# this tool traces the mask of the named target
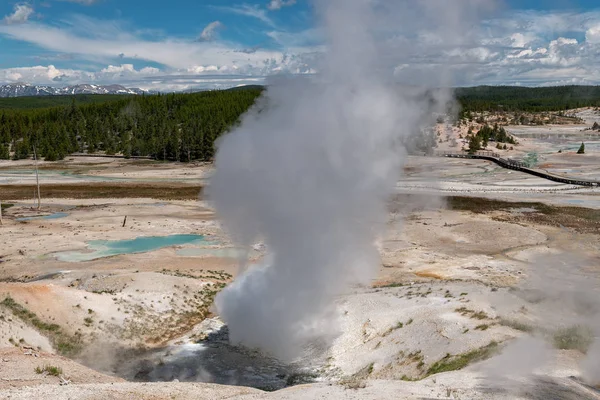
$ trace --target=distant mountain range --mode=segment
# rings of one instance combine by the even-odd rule
[[[34,96],[70,95],[85,94],[111,94],[134,95],[140,95],[148,92],[138,88],[129,88],[119,85],[103,85],[83,84],[57,88],[57,87],[35,85],[31,85],[24,83],[13,83],[15,84],[0,85],[0,98]]]

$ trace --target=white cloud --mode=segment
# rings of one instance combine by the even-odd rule
[[[297,32],[289,32],[276,30],[265,32],[265,34],[277,43],[286,48],[313,46],[319,46],[322,42],[322,37],[323,33],[317,29],[310,28],[303,31]]]
[[[22,80],[23,79],[23,75],[17,72],[11,71],[6,71],[5,74],[7,80],[9,81],[18,82]]]
[[[295,4],[297,0],[271,0],[267,7],[270,10],[278,10],[282,8],[282,7],[291,6]]]
[[[23,23],[27,22],[29,18],[34,12],[33,8],[27,4],[18,4],[14,6],[14,13],[6,16],[3,21],[7,24],[16,24]]]
[[[417,66],[413,63],[399,70],[424,68],[440,63],[446,63],[461,79],[456,83],[464,85],[499,84],[539,85],[558,84],[600,84],[600,72],[596,67],[600,62],[600,11],[594,11],[582,13],[564,12],[515,12],[484,21],[484,36],[475,36],[476,42],[457,49],[440,57],[431,53],[429,47],[425,45]],[[578,39],[584,36],[585,40]]]
[[[44,84],[49,84],[54,82],[58,82],[64,77],[83,79],[89,78],[92,76],[83,72],[70,69],[58,69],[53,65],[49,65],[47,66],[38,66],[28,67],[12,68],[0,70],[0,81],[7,83],[22,82],[32,82]]]
[[[521,48],[528,46],[531,43],[538,39],[537,38],[536,36],[530,33],[526,33],[518,32],[516,33],[515,33],[510,36],[511,44],[512,47]]]
[[[217,66],[195,67],[184,70],[176,70],[164,71],[151,67],[147,67],[136,70],[132,64],[124,64],[122,65],[111,65],[96,71],[87,71],[72,69],[58,69],[54,65],[0,69],[0,84],[22,82],[44,85],[61,86],[84,83],[107,84],[117,83],[129,87],[138,87],[146,90],[173,91],[180,91],[192,89],[217,89],[249,84],[262,84],[265,80],[265,76],[251,76],[235,75],[234,71],[224,71]]]
[[[207,25],[197,41],[131,30],[125,23],[75,16],[56,25],[32,22],[0,25],[0,36],[36,45],[53,54],[68,54],[73,61],[88,62],[99,67],[89,69],[56,69],[52,65],[0,70],[0,83],[19,81],[68,84],[88,82],[113,83],[157,89],[201,87],[224,87],[246,82],[262,82],[265,76],[281,73],[304,74],[318,71],[320,54],[325,51],[322,38],[325,33],[310,27],[300,32],[287,32],[274,26],[265,9],[248,5],[235,7],[217,7],[222,10],[256,18],[273,27],[262,33],[277,48],[253,47],[220,40],[215,33],[223,26],[217,20]],[[392,30],[382,27],[388,36],[382,39],[380,44],[386,47],[386,62],[399,80],[414,80],[434,73],[450,70],[457,79],[451,83],[459,85],[501,84],[542,85],[550,83],[600,83],[600,11],[580,14],[565,12],[547,13],[517,12],[484,21],[481,27],[463,26],[453,48],[440,48],[440,31],[428,32],[411,22],[410,14],[402,19],[406,24],[395,23]],[[341,70],[353,67],[350,62],[335,67]],[[137,69],[133,66],[149,64],[155,66]]]
[[[192,42],[179,39],[167,38],[160,40],[148,40],[132,35],[116,35],[114,39],[107,38],[103,36],[95,37],[90,33],[89,37],[82,36],[79,32],[66,29],[62,29],[42,24],[29,23],[18,25],[6,25],[0,26],[0,33],[13,39],[31,43],[52,51],[74,54],[82,58],[94,61],[110,61],[122,58],[155,62],[176,69],[184,69],[191,66],[209,64],[223,66],[237,66],[244,69],[250,74],[258,70],[261,74],[266,60],[282,60],[284,55],[281,51],[273,50],[258,50],[252,54],[236,51],[240,46],[218,42]]]
[[[99,2],[101,0],[59,0],[68,2],[77,3],[88,6],[92,5]]]
[[[146,76],[159,74],[160,72],[159,68],[149,67],[145,67],[138,71],[135,69],[133,64],[123,64],[116,66],[110,65],[100,70],[100,74],[107,75],[118,75],[122,76],[128,74],[140,74]]]
[[[213,6],[213,8],[224,11],[257,19],[268,25],[272,27],[276,27],[276,25],[272,19],[268,16],[266,10],[257,5],[252,5],[244,4],[240,6]]]
[[[225,26],[219,21],[213,21],[206,26],[200,35],[200,40],[205,41],[210,41],[215,39],[216,35],[216,31],[223,28]]]
[[[590,27],[586,32],[585,34],[586,42],[593,44],[600,44],[600,22],[598,25]]]

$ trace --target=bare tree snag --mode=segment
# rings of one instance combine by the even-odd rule
[[[39,180],[38,166],[36,149],[34,145],[33,149],[34,153],[35,168],[36,176],[37,196],[37,209],[39,210],[41,207],[41,198]]]

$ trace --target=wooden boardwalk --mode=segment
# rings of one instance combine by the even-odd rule
[[[529,168],[523,163],[514,160],[503,158],[497,153],[490,151],[479,151],[472,154],[457,151],[455,152],[436,152],[435,156],[454,158],[481,159],[493,162],[504,168],[518,171],[556,182],[567,184],[591,187],[596,187],[600,186],[600,181],[588,180],[579,178],[562,176],[535,169]]]

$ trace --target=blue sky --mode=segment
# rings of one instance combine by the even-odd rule
[[[172,0],[167,2],[156,0],[34,0],[24,1],[0,0],[0,83],[24,82],[59,86],[80,83],[116,83],[148,89],[181,90],[192,88],[215,88],[263,82],[267,76],[279,74],[310,74],[318,72],[318,57],[325,49],[326,39],[316,22],[309,0]],[[596,66],[600,61],[600,3],[596,0],[508,0],[479,17],[468,44],[454,50],[439,51],[413,59],[404,58],[391,68],[404,71],[423,68],[422,62],[447,64],[456,76],[456,85],[499,84],[542,85],[573,83],[600,84],[600,72]],[[393,37],[414,37],[414,31],[406,33],[399,26]],[[386,0],[391,1],[417,1],[450,4],[451,0]],[[485,2],[494,0],[452,0],[457,1]],[[426,31],[427,25],[417,26]]]

